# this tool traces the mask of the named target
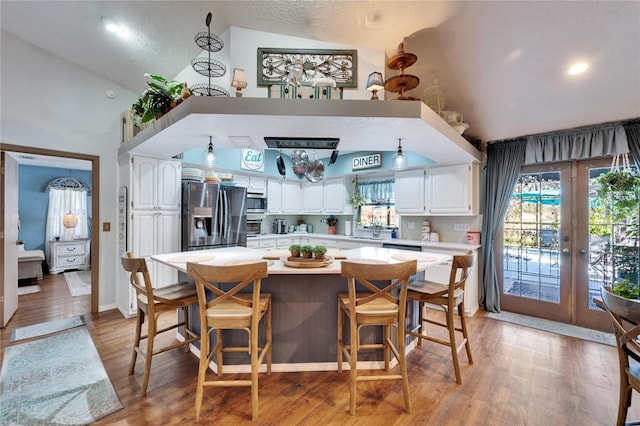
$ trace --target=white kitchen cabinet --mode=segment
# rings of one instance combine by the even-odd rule
[[[422,168],[418,170],[412,170],[396,172],[394,177],[395,203],[396,212],[400,214],[424,214],[425,210],[425,201],[424,197],[425,193],[425,172]]]
[[[274,239],[270,239],[266,240],[259,240],[259,248],[262,249],[271,249],[276,248],[276,240]]]
[[[253,240],[249,239],[247,242],[247,248],[259,249],[259,241],[255,240]]]
[[[300,182],[289,180],[282,180],[281,205],[281,213],[300,213],[302,210],[301,202],[302,198],[302,191]],[[268,199],[268,204],[271,202]]]
[[[266,178],[254,176],[250,176],[249,183],[248,192],[254,193],[265,194],[267,189]]]
[[[177,270],[150,260],[150,255],[176,252],[180,251],[180,231],[181,227],[180,214],[177,210],[171,211],[167,210],[149,211],[140,210],[132,212],[132,242],[131,251],[135,257],[145,257],[147,262],[154,287],[161,287],[177,283]]]
[[[291,180],[273,179],[267,179],[267,213],[301,213],[302,211],[301,199],[302,193],[300,182]]]
[[[177,273],[175,269],[164,266],[150,260],[150,256],[154,254],[180,252],[181,214],[180,210],[181,196],[181,161],[171,159],[160,159],[136,156],[124,156],[119,159],[119,185],[128,189],[127,193],[129,210],[125,216],[126,224],[117,229],[127,229],[126,238],[126,250],[132,252],[134,257],[146,257],[153,285],[159,287],[175,283],[177,279]],[[117,271],[117,284],[116,295],[118,307],[125,316],[133,316],[136,312],[136,296],[130,284],[128,276],[120,266]],[[124,251],[125,247],[121,246],[119,251]]]
[[[131,205],[132,209],[148,210],[167,209],[179,209],[181,194],[181,162],[174,160],[167,160],[135,156],[132,159],[132,183]]]
[[[252,193],[265,194],[267,190],[266,178],[262,177],[252,176],[241,174],[234,174],[234,180],[237,186],[243,187],[247,188],[247,193]]]
[[[427,169],[425,181],[425,191],[426,213],[430,215],[478,215],[478,199],[479,193],[478,164],[473,164],[464,164],[448,166],[435,167],[431,167]]]
[[[282,237],[275,240],[276,242],[276,248],[283,249],[287,249],[291,244],[291,238],[286,237],[282,238]]]
[[[267,213],[280,213],[282,210],[282,179],[267,179]]]
[[[303,211],[306,213],[322,213],[324,208],[324,186],[322,182],[314,183],[306,182],[302,184]]]
[[[346,201],[346,189],[344,183],[344,178],[340,177],[341,178],[332,178],[324,179],[323,194],[323,212],[328,213],[350,213],[347,209],[351,210]]]

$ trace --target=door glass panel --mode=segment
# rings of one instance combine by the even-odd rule
[[[560,190],[561,175],[559,171],[521,174],[516,185],[504,222],[503,293],[528,298],[560,303],[560,264],[561,260],[559,246],[560,219],[561,215]]]
[[[629,286],[628,291],[637,293],[638,285],[639,251],[640,206],[637,201],[637,195],[620,193],[599,194],[600,183],[598,179],[601,175],[610,171],[610,167],[589,169],[589,204],[590,208],[589,221],[589,308],[597,309],[592,300],[594,296],[598,296],[602,285],[615,286]]]

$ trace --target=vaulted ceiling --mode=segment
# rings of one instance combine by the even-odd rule
[[[220,34],[231,26],[383,50],[389,58],[395,54],[399,43],[404,41],[406,50],[419,54],[418,63],[410,70],[421,77],[423,84],[412,93],[421,99],[428,82],[436,77],[446,100],[445,108],[460,111],[471,126],[467,133],[487,141],[636,117],[640,116],[640,2],[555,2],[355,1],[4,1],[0,3],[1,28],[41,48],[138,93],[145,89],[144,73],[152,70],[159,75],[174,76],[201,52],[192,40],[195,33],[203,30],[206,13],[213,12],[212,31]],[[100,17],[124,24],[132,31],[131,43],[125,45],[102,29]],[[574,78],[566,75],[567,65],[579,60],[590,63],[587,72]]]

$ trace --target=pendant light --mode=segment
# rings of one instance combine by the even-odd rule
[[[392,167],[391,165],[392,170],[402,170],[406,168],[407,166],[407,161],[406,156],[403,155],[401,144],[401,140],[399,137],[399,145],[397,149],[396,153],[392,158]]]
[[[209,166],[213,166],[215,161],[215,157],[214,152],[212,141],[212,136],[209,136],[210,139],[207,151],[205,151],[203,158],[205,164]]]

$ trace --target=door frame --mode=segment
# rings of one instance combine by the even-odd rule
[[[99,249],[100,245],[99,241],[100,237],[100,205],[99,201],[100,195],[100,156],[62,151],[10,144],[0,143],[0,151],[41,155],[82,160],[91,161],[92,181],[92,212],[91,227],[92,231],[91,240],[92,241],[90,254],[91,258],[91,313],[98,313],[99,309],[99,262],[100,254]],[[3,207],[5,200],[0,200]]]

